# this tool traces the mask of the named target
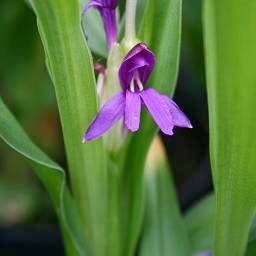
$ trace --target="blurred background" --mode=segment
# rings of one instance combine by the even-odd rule
[[[30,8],[26,5],[25,1],[17,0],[1,0],[0,7],[0,95],[36,144],[49,154],[52,158],[65,167],[66,163],[61,132],[54,91],[45,66],[44,53],[37,29],[35,16]],[[176,129],[174,137],[162,137],[166,147],[177,189],[181,210],[183,214],[201,198],[212,190],[212,184],[210,172],[208,142],[208,115],[203,56],[202,27],[201,20],[201,0],[184,0],[183,9],[183,32],[180,70],[178,84],[175,95],[175,100],[188,116],[192,122],[194,129]],[[0,140],[0,254],[5,256],[18,255],[63,255],[63,247],[58,229],[56,217],[52,208],[51,203],[44,189],[24,159],[13,151]]]

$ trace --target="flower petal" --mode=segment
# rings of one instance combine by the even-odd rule
[[[83,142],[96,139],[102,135],[109,129],[113,126],[115,122],[119,120],[124,114],[125,100],[125,96],[123,92],[121,92],[112,98],[104,105],[95,118],[87,130],[83,139]]]
[[[104,2],[104,6],[110,8],[115,9],[118,5],[119,0],[101,0]]]
[[[136,72],[138,71],[139,77],[143,85],[144,84],[145,84],[149,78],[155,63],[155,57],[151,50],[143,43],[140,43],[130,50],[122,63],[120,67],[119,74],[119,76],[120,82],[124,89],[128,88],[135,73]]]
[[[87,2],[83,8],[81,13],[82,15],[90,8],[99,8],[103,9],[104,8],[111,9],[113,10],[117,8],[119,0],[91,0]]]
[[[91,8],[102,8],[103,6],[103,5],[100,0],[90,0],[83,8],[81,14],[82,15],[84,15],[87,10]]]
[[[125,124],[128,129],[133,132],[137,131],[139,129],[140,119],[141,105],[141,101],[139,93],[133,93],[128,90],[127,89],[126,96],[125,115]]]
[[[190,121],[187,117],[178,106],[175,102],[168,97],[164,95],[163,97],[165,98],[166,104],[168,104],[170,112],[172,116],[173,121],[175,126],[187,128],[191,128],[193,127]]]
[[[148,88],[139,93],[143,101],[154,120],[161,130],[164,133],[168,135],[173,135],[173,129],[174,125],[171,114],[169,110],[169,106],[166,102],[165,96],[159,93],[152,88]]]
[[[101,10],[100,8],[100,12],[104,25],[104,26],[106,37],[108,48],[109,50],[117,41],[117,26],[116,13],[115,9],[102,8]]]

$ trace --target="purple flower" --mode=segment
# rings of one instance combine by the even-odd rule
[[[155,62],[155,56],[145,44],[141,43],[133,48],[127,55],[123,61],[119,70],[119,77],[122,87],[122,91],[109,100],[102,108],[97,115],[89,127],[84,137],[83,142],[95,139],[102,135],[113,126],[113,124],[123,116],[125,125],[130,131],[134,132],[139,129],[140,121],[141,106],[144,105],[148,110],[156,123],[163,133],[169,135],[173,135],[173,130],[174,126],[193,128],[189,120],[176,104],[173,100],[151,88],[146,88],[144,87],[153,69]]]
[[[205,252],[201,253],[195,254],[192,256],[212,256],[214,255],[210,252]]]
[[[117,34],[116,13],[116,9],[119,0],[90,0],[85,6],[82,11],[82,15],[90,8],[96,8],[99,12],[102,18],[104,26],[107,42],[108,47],[110,50],[112,46],[117,40]]]

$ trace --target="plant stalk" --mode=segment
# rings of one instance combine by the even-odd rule
[[[128,40],[132,40],[136,38],[136,14],[137,0],[127,0],[126,3],[126,12],[125,16],[126,20],[125,27],[125,39]]]

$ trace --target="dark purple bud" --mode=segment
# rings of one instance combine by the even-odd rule
[[[111,49],[112,45],[117,41],[117,27],[116,14],[116,10],[119,0],[90,0],[85,6],[82,11],[82,15],[90,8],[96,8],[99,12],[102,18],[104,26],[106,37],[108,48],[109,49]]]
[[[99,73],[105,74],[106,70],[106,68],[101,64],[98,63],[94,64],[94,70]]]
[[[210,252],[203,252],[201,253],[195,254],[192,256],[212,256],[214,255]]]

